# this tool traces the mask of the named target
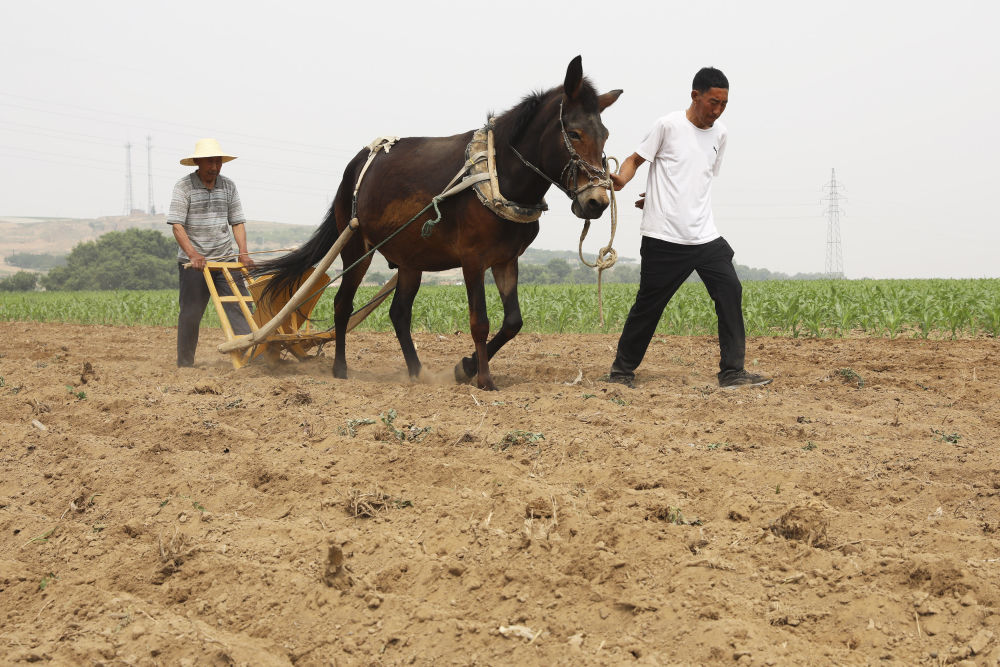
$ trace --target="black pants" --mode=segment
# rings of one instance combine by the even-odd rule
[[[742,310],[742,287],[732,262],[734,252],[723,237],[702,245],[681,245],[643,236],[641,246],[640,284],[635,303],[629,313],[618,344],[617,355],[611,370],[612,378],[632,379],[647,350],[664,309],[671,298],[693,271],[697,271],[715,305],[717,315],[720,350],[720,379],[743,370],[745,358],[745,331]]]
[[[179,305],[180,309],[177,328],[177,367],[193,365],[199,336],[200,323],[211,297],[202,271],[184,267],[179,262]],[[238,335],[248,334],[251,330],[238,304],[231,302],[223,305],[234,332]],[[220,296],[231,296],[232,292],[222,272],[215,270],[212,274],[215,287]],[[247,294],[241,275],[237,274],[233,276],[241,293]]]

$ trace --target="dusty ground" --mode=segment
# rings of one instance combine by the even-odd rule
[[[333,381],[328,360],[234,370],[214,348],[221,332],[205,330],[196,369],[173,368],[173,330],[0,323],[0,652],[4,663],[47,661],[62,664],[698,664],[994,664],[1000,653],[1000,498],[998,341],[991,339],[957,341],[756,339],[747,359],[778,379],[764,390],[721,391],[714,386],[715,340],[702,338],[657,338],[632,390],[598,381],[611,361],[613,336],[520,336],[494,360],[498,394],[446,382],[454,362],[471,347],[467,335],[416,337],[431,383],[411,384],[400,377],[403,361],[391,334],[351,334],[352,380]]]

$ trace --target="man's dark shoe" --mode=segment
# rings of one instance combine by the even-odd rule
[[[620,375],[609,375],[607,378],[607,382],[619,384],[623,385],[631,389],[635,389],[634,378],[626,376]]]
[[[719,378],[719,386],[723,388],[750,387],[757,387],[766,385],[771,383],[773,379],[764,376],[748,372],[745,369],[738,372]]]

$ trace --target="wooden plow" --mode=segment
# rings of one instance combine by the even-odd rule
[[[349,225],[317,266],[306,271],[288,289],[264,297],[264,290],[272,277],[267,275],[251,279],[248,269],[238,262],[207,262],[203,271],[210,294],[227,340],[218,346],[219,352],[228,353],[236,370],[262,355],[270,362],[277,361],[286,351],[300,361],[305,359],[312,348],[322,345],[336,338],[335,330],[315,330],[309,316],[323,292],[332,282],[326,272],[354,230]],[[383,286],[375,297],[351,316],[347,328],[348,333],[368,317],[395,289],[398,276],[394,275]],[[250,325],[251,333],[246,335],[235,335],[224,306],[228,302],[236,302]],[[212,271],[222,272],[233,296],[220,295],[214,286]],[[249,294],[242,294],[233,275],[234,271],[245,279]]]

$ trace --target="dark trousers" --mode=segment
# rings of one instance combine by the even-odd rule
[[[211,297],[202,271],[191,268],[184,268],[183,264],[179,264],[179,313],[177,329],[177,367],[193,366],[199,335],[200,323]],[[248,334],[251,330],[238,304],[231,302],[223,305],[234,332],[238,335]],[[232,292],[222,272],[215,270],[212,274],[215,287],[220,296],[231,296]],[[233,276],[241,293],[248,294],[241,276],[237,274]]]
[[[664,309],[671,298],[693,271],[697,271],[715,305],[717,315],[720,350],[720,379],[743,370],[745,358],[745,331],[742,310],[742,287],[732,262],[734,251],[723,237],[702,245],[681,245],[643,236],[641,246],[640,284],[635,302],[628,315],[618,344],[617,355],[611,370],[611,377],[632,379],[647,350]]]

